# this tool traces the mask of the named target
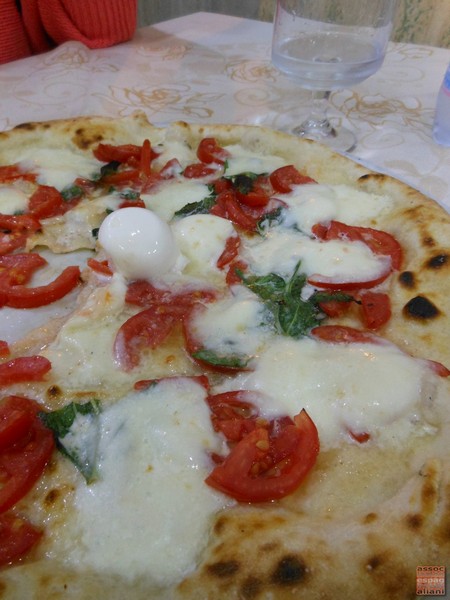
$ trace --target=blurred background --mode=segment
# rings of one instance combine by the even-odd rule
[[[398,42],[406,42],[445,47],[450,47],[450,0],[398,0],[398,2],[392,39]],[[139,26],[144,26],[181,16],[201,11],[220,13],[272,22],[275,5],[275,0],[210,0],[139,0],[138,9],[138,20]]]

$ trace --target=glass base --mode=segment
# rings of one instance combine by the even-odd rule
[[[336,129],[332,126],[328,119],[318,121],[311,119],[307,119],[299,125],[290,130],[293,135],[317,141],[326,145],[333,150],[341,152],[350,152],[356,147],[356,137],[354,133],[348,129],[344,127]]]

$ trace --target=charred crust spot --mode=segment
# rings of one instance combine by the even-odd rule
[[[304,561],[300,558],[294,555],[285,555],[278,563],[271,577],[271,582],[280,586],[296,584],[304,581],[308,574],[309,570]]]
[[[372,523],[378,519],[378,515],[375,513],[373,512],[366,514],[363,520],[364,525],[365,524],[369,524]]]
[[[436,498],[438,493],[435,484],[433,480],[426,479],[422,487],[421,493],[421,497],[423,505],[428,506],[429,504],[433,504]]]
[[[75,131],[74,140],[75,145],[81,149],[88,149],[94,145],[100,143],[104,139],[102,134],[100,133],[95,134],[93,131],[89,131],[82,127],[80,127]]]
[[[56,385],[52,385],[52,386],[48,388],[46,394],[47,394],[47,398],[53,400],[58,399],[62,394],[62,390]]]
[[[366,570],[370,572],[374,571],[384,564],[384,559],[379,555],[374,555],[367,560],[366,565]]]
[[[239,571],[240,565],[238,561],[234,560],[228,561],[222,561],[211,564],[207,566],[207,569],[210,574],[218,578],[227,578],[233,575]]]
[[[439,310],[429,299],[422,295],[418,295],[410,300],[403,308],[403,312],[404,316],[413,318],[419,320],[426,320],[436,318],[439,314]]]
[[[422,525],[424,520],[422,515],[420,514],[410,514],[412,515],[407,515],[406,519],[405,519],[407,527],[412,530],[415,531],[419,529]]]
[[[219,517],[215,523],[214,526],[214,532],[216,535],[220,535],[226,527],[228,520],[226,517]]]
[[[445,266],[449,263],[449,258],[448,254],[437,254],[427,261],[426,266],[427,268],[432,269],[439,269]]]
[[[44,502],[44,504],[50,507],[55,504],[58,500],[60,496],[60,491],[57,489],[53,489],[49,491],[45,497]]]
[[[261,546],[261,551],[265,553],[272,553],[278,550],[280,546],[278,542],[267,542]]]
[[[415,276],[413,272],[411,271],[405,271],[401,273],[400,272],[398,279],[399,279],[399,283],[404,287],[410,289],[415,287]]]
[[[252,576],[249,576],[243,583],[241,587],[241,597],[245,600],[251,600],[259,595],[262,587],[262,583],[260,579]]]

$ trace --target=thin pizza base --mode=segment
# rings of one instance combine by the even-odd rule
[[[139,598],[238,599],[331,598],[404,599],[413,597],[415,566],[446,564],[450,556],[450,463],[448,450],[450,385],[441,378],[433,408],[437,432],[399,448],[383,449],[355,444],[321,453],[315,469],[297,492],[278,502],[259,506],[240,505],[217,514],[196,571],[174,589],[154,589],[149,581],[129,582],[104,574],[71,571],[61,563],[45,558],[45,542],[25,564],[1,572],[0,598]],[[447,325],[450,308],[449,248],[450,216],[434,202],[396,180],[371,171],[317,144],[258,127],[218,125],[200,126],[177,123],[167,130],[152,127],[141,113],[124,120],[89,118],[43,124],[28,124],[0,136],[0,164],[10,164],[24,147],[70,148],[84,154],[101,141],[113,143],[141,143],[147,136],[155,144],[167,137],[188,141],[194,148],[204,136],[214,136],[221,145],[240,143],[249,149],[281,156],[320,183],[345,184],[394,198],[393,209],[367,225],[393,233],[405,251],[403,271],[391,280],[392,319],[382,334],[411,355],[450,364]],[[40,485],[21,507],[27,512],[31,505],[49,509],[63,520],[78,476],[64,460],[56,457]],[[48,401],[48,385],[20,389],[30,395]],[[418,313],[412,300],[425,297],[428,311]]]

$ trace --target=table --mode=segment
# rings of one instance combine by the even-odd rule
[[[138,109],[144,110],[154,125],[182,119],[189,122],[244,123],[283,128],[287,117],[307,101],[307,94],[275,69],[270,63],[271,24],[247,19],[201,12],[139,29],[131,42],[100,50],[90,50],[78,42],[68,42],[48,53],[7,64],[0,68],[0,131],[23,122],[95,114],[114,116],[127,115]],[[449,49],[407,44],[391,43],[383,66],[376,74],[354,88],[334,92],[331,97],[331,116],[355,130],[359,142],[351,156],[371,168],[393,175],[419,189],[450,210],[450,149],[434,143],[431,134],[436,98],[450,55]]]

